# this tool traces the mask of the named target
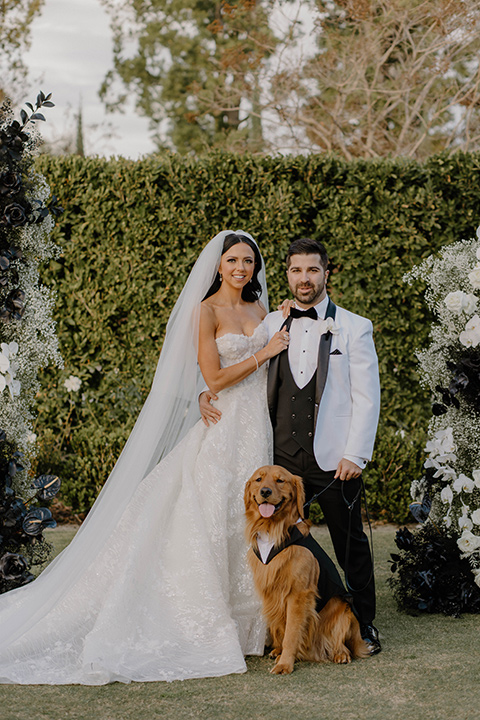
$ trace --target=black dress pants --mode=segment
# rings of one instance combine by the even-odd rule
[[[367,536],[364,532],[361,514],[360,479],[343,482],[338,479],[316,499],[323,512],[331,537],[337,561],[346,574],[347,588],[353,596],[355,610],[361,624],[371,624],[375,616],[375,588],[372,559]],[[307,501],[317,493],[325,489],[334,478],[335,471],[323,471],[318,465],[313,455],[300,448],[295,455],[290,455],[275,446],[274,453],[274,462],[291,472],[302,477]],[[348,505],[358,493],[358,498],[349,512]],[[350,545],[347,559],[347,547],[350,522]]]

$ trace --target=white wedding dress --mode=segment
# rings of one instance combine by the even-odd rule
[[[265,635],[260,606],[245,559],[243,485],[257,467],[271,462],[272,438],[266,398],[266,365],[240,383],[219,393],[217,405],[222,412],[221,422],[206,428],[200,420],[181,441],[140,484],[117,525],[102,546],[97,548],[86,571],[75,577],[67,593],[37,614],[31,612],[37,583],[51,583],[54,596],[55,573],[46,573],[31,584],[0,597],[0,625],[9,629],[10,643],[0,646],[0,682],[30,684],[103,684],[115,681],[165,681],[245,672],[245,654],[263,654]],[[262,322],[251,336],[228,334],[216,339],[222,367],[244,360],[265,345],[269,336]]]

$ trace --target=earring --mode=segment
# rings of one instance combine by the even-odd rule
[[[220,282],[224,281],[223,280],[223,278],[220,272],[219,274]]]

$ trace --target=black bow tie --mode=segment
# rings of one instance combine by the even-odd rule
[[[297,308],[292,307],[290,310],[290,316],[294,319],[307,317],[316,320],[318,319],[318,316],[315,307],[311,307],[307,310],[300,310]]]

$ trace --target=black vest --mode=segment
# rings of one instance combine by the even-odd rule
[[[266,561],[264,564],[268,564],[280,553],[286,548],[292,545],[299,545],[305,547],[313,554],[319,565],[320,571],[318,582],[318,595],[316,607],[318,613],[327,603],[334,596],[340,597],[352,606],[352,596],[345,588],[336,567],[331,559],[309,532],[305,537],[295,525],[289,529],[289,534],[281,545],[272,548]],[[257,549],[253,549],[254,553],[261,563],[263,562]],[[351,609],[355,612],[354,608]]]
[[[278,396],[274,426],[275,445],[292,456],[301,448],[313,455],[316,372],[306,386],[300,389],[294,381],[288,359],[288,351],[280,354],[278,369]]]

